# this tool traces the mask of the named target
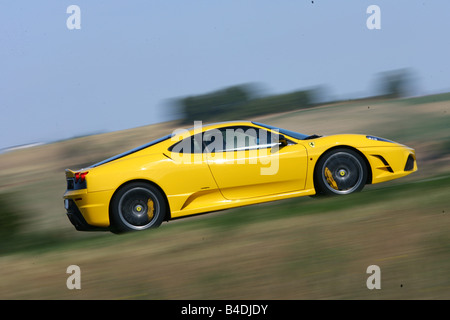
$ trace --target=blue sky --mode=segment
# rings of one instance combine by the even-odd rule
[[[317,0],[312,1],[294,0],[212,0],[83,1],[79,0],[19,1],[0,1],[0,148],[29,143],[52,141],[90,133],[120,130],[168,120],[174,116],[169,106],[169,99],[207,92],[242,83],[259,83],[270,93],[282,93],[324,84],[334,98],[361,97],[373,94],[377,72],[410,67],[417,79],[417,95],[450,91],[450,18],[450,1],[442,0],[353,1]],[[367,6],[377,4],[381,10],[381,30],[369,30],[366,26]],[[77,4],[81,10],[81,30],[69,30],[66,25],[68,5]]]

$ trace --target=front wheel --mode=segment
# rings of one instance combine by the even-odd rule
[[[135,182],[125,186],[118,191],[113,198],[110,210],[112,227],[112,231],[116,233],[120,233],[128,231],[138,231],[158,227],[164,219],[166,211],[166,204],[160,191],[155,187],[149,184],[141,182]]]
[[[340,148],[342,149],[335,149],[325,154],[319,161],[316,168],[315,175],[316,186],[319,193],[329,195],[339,195],[348,194],[362,190],[367,180],[367,167],[363,158],[354,150]]]

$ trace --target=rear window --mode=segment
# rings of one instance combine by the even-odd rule
[[[133,149],[117,155],[97,163],[90,166],[90,168],[96,167],[107,163],[116,160],[134,153],[149,147],[166,140],[172,137],[172,133],[163,137]]]

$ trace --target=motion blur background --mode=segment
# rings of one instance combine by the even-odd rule
[[[445,35],[450,31],[449,1],[277,1],[227,1],[80,1],[0,2],[0,297],[4,299],[356,299],[450,299],[450,241],[449,211],[450,154],[449,119],[450,93],[450,42]],[[416,148],[419,171],[403,179],[366,187],[361,194],[329,199],[301,198],[230,210],[162,224],[160,229],[120,236],[107,233],[78,233],[65,217],[62,196],[66,188],[64,168],[78,169],[148,142],[181,127],[191,127],[194,120],[209,122],[232,119],[250,119],[308,134],[364,133],[384,137]],[[82,290],[67,290],[67,267],[74,264],[81,267]],[[367,267],[374,264],[381,266],[381,290],[366,289]],[[73,4],[80,6],[81,29],[68,30],[66,8]],[[368,7],[374,3],[380,7],[381,29],[367,29]]]

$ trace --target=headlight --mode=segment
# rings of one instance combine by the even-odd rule
[[[370,140],[381,141],[393,143],[395,143],[395,142],[390,140],[378,137],[367,135],[366,138]]]

